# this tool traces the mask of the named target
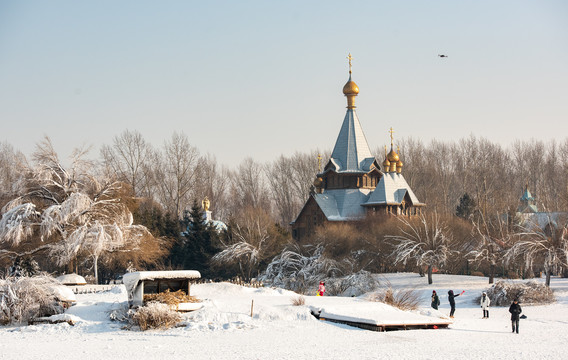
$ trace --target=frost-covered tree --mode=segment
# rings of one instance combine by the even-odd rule
[[[423,214],[412,219],[404,217],[398,217],[401,223],[400,234],[394,235],[386,235],[385,238],[393,241],[395,246],[393,251],[394,261],[395,264],[401,263],[405,264],[409,261],[415,261],[418,266],[427,266],[428,278],[428,283],[432,285],[432,270],[434,266],[443,266],[452,254],[456,253],[451,247],[451,239],[447,233],[447,227],[439,218],[437,212],[428,217]]]
[[[229,225],[229,230],[228,239],[222,242],[221,249],[223,249],[212,258],[213,262],[218,265],[234,265],[238,266],[239,272],[244,279],[250,279],[254,273],[258,273],[264,265],[282,249],[288,236],[280,227],[276,226],[271,218],[263,209],[247,208]]]
[[[101,254],[122,247],[135,246],[141,235],[148,235],[146,228],[132,224],[132,215],[117,195],[121,183],[106,181],[99,181],[88,171],[93,165],[83,159],[85,152],[77,150],[73,154],[70,169],[65,168],[59,160],[50,140],[46,137],[38,146],[33,155],[35,166],[27,170],[30,175],[25,192],[8,203],[2,210],[2,217],[0,221],[0,244],[17,246],[37,233],[40,237],[43,244],[30,252],[47,249],[58,265],[68,264],[79,255],[88,255],[93,261],[96,279],[98,280],[97,263]]]
[[[292,243],[271,260],[260,280],[270,282],[274,285],[304,293],[316,287],[319,282],[331,277],[337,277],[345,275],[345,268],[351,268],[351,264],[346,264],[345,261],[340,261],[324,256],[325,247],[322,243],[313,245],[309,244],[303,246],[296,243]]]
[[[539,226],[525,227],[522,232],[518,234],[518,239],[506,253],[506,258],[508,262],[519,258],[523,260],[527,268],[532,268],[534,264],[541,265],[544,269],[546,277],[546,286],[550,286],[552,272],[562,267],[568,266],[568,219],[565,218],[553,220],[549,214],[546,226]]]
[[[494,283],[495,272],[497,265],[503,262],[507,248],[507,244],[514,235],[511,229],[511,225],[507,223],[508,222],[498,215],[493,219],[487,219],[481,214],[480,221],[474,222],[474,230],[476,234],[477,242],[474,249],[467,253],[466,257],[471,259],[475,262],[480,263],[488,263],[490,267],[489,276],[489,284]]]

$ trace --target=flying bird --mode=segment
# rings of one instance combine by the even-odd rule
[[[449,56],[442,54],[437,55],[442,58],[446,58]]]

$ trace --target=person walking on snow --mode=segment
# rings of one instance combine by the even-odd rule
[[[464,294],[465,292],[465,290],[463,291],[459,294],[455,295],[453,291],[454,290],[449,290],[448,293],[448,298],[451,308],[450,314],[450,318],[454,318],[455,306],[455,297],[457,297]]]
[[[317,296],[323,296],[325,292],[325,283],[322,281],[320,281],[319,286],[317,292]]]
[[[480,301],[480,305],[483,311],[483,319],[485,319],[489,317],[489,311],[488,309],[490,305],[490,300],[485,291],[484,293],[483,291],[482,296]]]
[[[511,314],[512,328],[512,332],[515,333],[515,331],[518,335],[519,331],[519,315],[520,315],[522,311],[521,307],[518,303],[518,299],[515,299],[508,309]]]
[[[437,310],[438,310],[438,306],[440,305],[440,301],[438,296],[435,290],[433,290],[432,294],[431,303],[431,307]]]

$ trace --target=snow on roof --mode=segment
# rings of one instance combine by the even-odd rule
[[[128,292],[132,292],[137,286],[138,282],[146,280],[165,279],[196,279],[201,278],[200,272],[196,270],[177,270],[175,271],[144,271],[128,273],[123,276],[123,282]]]
[[[64,285],[84,285],[86,284],[86,280],[81,276],[77,274],[67,274],[57,277],[56,279]]]
[[[391,172],[386,174],[380,179],[379,183],[373,192],[365,205],[392,204],[400,204],[404,198],[405,195],[408,194],[414,206],[418,205],[422,205],[409,186],[402,174]]]
[[[337,172],[361,171],[365,172],[370,170],[370,166],[375,160],[370,150],[359,120],[356,113],[353,109],[348,109],[346,114],[330,159],[335,166]]]
[[[332,221],[334,220],[338,221],[363,217],[365,214],[365,209],[360,205],[367,201],[370,190],[368,189],[335,189],[331,190],[327,190],[322,194],[315,194],[314,197],[319,206],[326,216],[328,220]]]

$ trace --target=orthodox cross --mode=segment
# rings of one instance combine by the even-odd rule
[[[318,158],[317,156],[318,162],[318,172],[321,172],[321,161],[322,159],[321,154],[318,154]]]
[[[391,148],[393,145],[393,138],[394,140],[393,133],[395,132],[392,127],[391,127],[389,131],[391,139]]]
[[[351,62],[353,58],[351,54],[349,53],[348,57],[347,57],[349,61],[349,74],[353,73],[352,72],[352,64]]]

